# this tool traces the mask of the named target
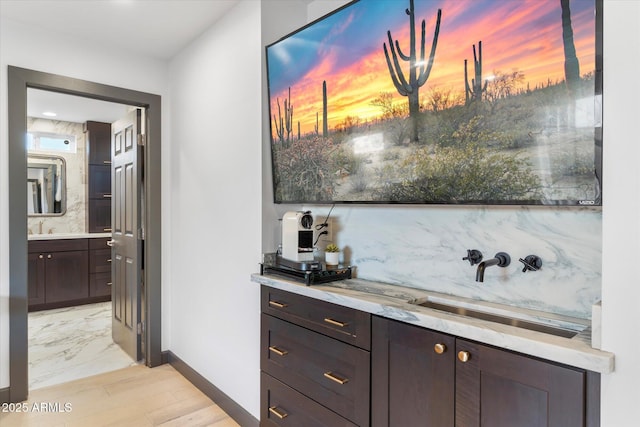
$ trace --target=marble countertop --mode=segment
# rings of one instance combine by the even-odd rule
[[[543,313],[504,305],[477,301],[423,290],[357,279],[344,280],[318,285],[309,286],[277,276],[252,274],[251,281],[292,292],[411,324],[533,356],[604,374],[614,372],[614,353],[591,348],[591,336],[590,321],[544,313],[544,321],[553,326],[578,326],[582,331],[572,338],[566,338],[507,325],[449,313],[408,303],[412,300],[428,297],[435,301],[450,302],[470,308],[482,308],[495,313],[510,313],[525,320],[542,321]]]
[[[111,237],[111,233],[54,233],[50,234],[34,234],[28,235],[28,240],[45,240],[68,239],[93,238],[102,238]]]

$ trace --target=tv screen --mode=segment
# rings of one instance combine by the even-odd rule
[[[275,203],[414,203],[437,204],[601,205],[602,95],[602,0],[360,0],[351,3],[266,47],[270,130],[274,197]]]

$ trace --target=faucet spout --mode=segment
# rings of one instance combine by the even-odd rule
[[[510,263],[510,257],[507,253],[503,252],[498,252],[493,259],[486,260],[479,263],[477,268],[476,277],[476,282],[483,282],[485,269],[488,267],[496,265],[500,267],[507,267]]]

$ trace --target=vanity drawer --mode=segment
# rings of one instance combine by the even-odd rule
[[[371,314],[345,307],[262,285],[261,292],[261,307],[263,312],[300,325],[312,330],[364,349],[369,350],[371,343]]]
[[[96,273],[90,274],[90,278],[89,297],[102,297],[111,296],[111,288],[112,284],[111,277],[111,272],[105,273]]]
[[[106,249],[98,249],[90,250],[89,263],[90,273],[111,273],[111,249]]]
[[[111,237],[106,237],[104,238],[93,238],[89,239],[89,249],[105,249],[110,250],[110,248],[107,243],[107,242],[111,240]]]
[[[261,426],[322,427],[330,426],[335,427],[356,427],[356,425],[343,418],[319,404],[263,372],[261,376]]]
[[[88,239],[82,238],[77,239],[63,239],[41,240],[32,240],[28,242],[28,253],[41,252],[52,252],[75,251],[88,250]]]
[[[304,328],[262,313],[261,350],[261,369],[305,395],[358,425],[369,425],[370,354],[369,352]]]

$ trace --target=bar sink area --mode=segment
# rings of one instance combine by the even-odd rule
[[[415,305],[466,317],[478,319],[543,333],[565,338],[572,338],[584,330],[587,326],[581,323],[574,323],[565,319],[560,326],[555,325],[552,319],[546,319],[539,317],[536,320],[526,319],[514,312],[510,314],[493,312],[451,304],[440,301],[435,301],[429,297],[410,300],[409,303]]]

